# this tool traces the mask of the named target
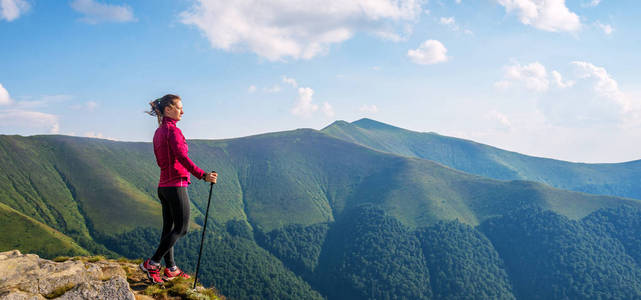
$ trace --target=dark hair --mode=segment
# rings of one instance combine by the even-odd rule
[[[146,113],[152,116],[156,116],[158,119],[158,123],[161,124],[164,111],[165,107],[174,104],[176,99],[180,100],[179,96],[171,94],[167,94],[160,98],[154,100],[149,103],[151,107],[151,111],[146,111]]]

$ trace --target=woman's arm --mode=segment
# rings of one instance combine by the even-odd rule
[[[171,128],[168,133],[169,145],[170,149],[174,154],[179,162],[192,174],[199,179],[202,179],[206,174],[203,170],[194,164],[192,160],[188,156],[188,150],[184,137],[178,128]]]

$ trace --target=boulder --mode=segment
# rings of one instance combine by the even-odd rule
[[[0,300],[11,299],[44,299],[44,296],[60,295],[60,299],[134,299],[134,295],[127,282],[125,273],[118,263],[106,261],[89,262],[81,260],[69,260],[62,262],[55,262],[41,258],[33,254],[23,254],[16,250],[4,252],[0,252]]]
[[[132,292],[129,288],[128,282],[122,277],[113,277],[110,279],[103,282],[94,281],[81,283],[68,291],[58,299],[64,300],[81,299],[103,299],[107,300],[116,299],[134,299],[134,296]]]

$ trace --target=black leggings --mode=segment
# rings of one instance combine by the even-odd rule
[[[158,187],[158,195],[162,204],[163,226],[161,239],[158,247],[155,253],[151,259],[157,263],[164,257],[167,268],[175,266],[173,251],[173,246],[178,239],[186,234],[189,226],[190,206],[189,199],[187,191],[187,187]]]

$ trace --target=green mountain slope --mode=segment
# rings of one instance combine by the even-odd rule
[[[15,249],[38,253],[45,258],[51,258],[63,255],[89,255],[89,252],[81,247],[69,237],[52,228],[25,215],[9,207],[4,204],[0,203],[0,228],[4,229],[0,237],[0,252]]]
[[[602,194],[641,199],[641,160],[611,164],[595,164],[575,163],[523,155],[467,140],[444,136],[433,133],[421,133],[403,129],[369,119],[363,119],[350,123],[338,120],[321,131],[336,137],[381,151],[412,157],[428,159],[465,172],[502,180],[527,180],[540,182],[558,188],[596,194]]]
[[[462,244],[479,257],[493,251],[478,233],[438,227],[428,234],[416,234],[423,228],[444,221],[456,220],[473,226],[527,207],[539,207],[575,221],[600,209],[614,208],[624,205],[641,208],[639,200],[566,191],[529,181],[501,181],[462,172],[428,160],[380,152],[309,128],[226,140],[189,140],[190,155],[197,165],[218,171],[220,176],[212,198],[212,234],[208,236],[203,282],[214,283],[224,294],[247,298],[317,298],[321,296],[340,297],[330,289],[340,272],[341,289],[357,298],[406,296],[467,297],[465,293],[451,292],[452,287],[460,286],[487,294],[510,299],[515,287],[507,286],[501,261],[491,257],[484,261],[466,258],[455,251],[450,258],[431,243],[442,241],[445,248],[452,233],[469,242]],[[77,244],[91,252],[139,258],[151,255],[159,234],[160,206],[155,196],[158,173],[150,143],[132,143],[62,136],[0,136],[0,202],[19,213],[69,236]],[[192,206],[192,230],[202,225],[209,185],[196,180],[190,187]],[[192,232],[176,246],[178,263],[191,270],[200,234]],[[475,271],[490,265],[490,275],[504,281],[490,284],[453,271],[457,264]],[[450,282],[441,273],[463,280]],[[439,268],[439,262],[453,262],[449,267]]]
[[[227,171],[217,188],[215,207],[222,207],[223,211],[232,203],[242,207],[249,223],[266,231],[290,224],[308,225],[333,221],[347,208],[354,207],[364,203],[376,204],[406,224],[412,227],[431,224],[441,220],[459,219],[463,222],[474,225],[489,217],[500,215],[528,203],[549,209],[575,219],[582,217],[599,208],[616,206],[623,203],[638,205],[639,201],[605,196],[597,196],[555,189],[538,183],[519,181],[497,181],[460,172],[430,161],[383,153],[340,140],[313,130],[298,130],[223,141],[191,141],[194,157],[204,165],[211,165]],[[194,198],[205,199],[207,190],[205,185],[194,185]],[[202,157],[203,152],[210,154],[210,159]],[[237,196],[242,194],[242,203],[238,201]]]
[[[458,220],[473,225],[478,224],[489,217],[500,215],[529,203],[577,219],[603,207],[614,207],[622,204],[639,205],[639,201],[613,197],[591,195],[555,189],[538,183],[519,181],[498,181],[460,172],[430,161],[383,153],[335,138],[315,130],[304,129],[221,141],[190,141],[191,155],[198,165],[211,167],[222,175],[215,189],[213,217],[220,222],[236,219],[245,220],[265,232],[290,224],[311,224],[331,222],[347,208],[369,203],[377,205],[406,224],[413,227],[432,224],[440,220]],[[4,162],[1,166],[5,178],[1,202],[65,233],[78,236],[99,235],[113,236],[141,227],[158,227],[160,223],[160,206],[155,197],[155,187],[158,173],[150,143],[131,143],[61,136],[41,136],[27,137],[1,136],[0,143],[6,149],[0,159]],[[208,192],[207,184],[195,182],[189,190],[194,205],[194,221],[201,220]]]

